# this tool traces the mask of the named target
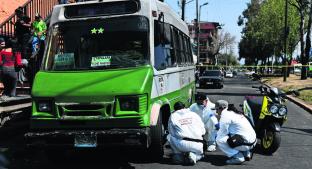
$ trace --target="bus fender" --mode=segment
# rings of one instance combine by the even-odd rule
[[[151,109],[150,118],[150,124],[151,126],[155,126],[157,123],[159,114],[162,104],[161,104],[157,102],[153,104]]]
[[[154,103],[153,104],[151,108],[150,118],[150,122],[151,126],[155,126],[156,125],[158,120],[159,114],[161,112],[161,108],[165,105],[167,104],[170,105],[170,103],[168,99],[166,98],[162,99],[164,100],[159,100]]]

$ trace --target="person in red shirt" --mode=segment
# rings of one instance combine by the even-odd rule
[[[11,47],[9,47],[4,39],[0,37],[0,67],[1,73],[0,73],[2,81],[4,86],[4,90],[2,98],[3,101],[7,97],[12,97],[16,96],[17,76],[17,68],[21,67],[22,66],[21,57],[21,53],[19,52],[14,52]]]

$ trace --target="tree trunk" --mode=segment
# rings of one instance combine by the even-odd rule
[[[257,69],[258,59],[256,57],[255,62],[255,73],[257,73]]]
[[[291,59],[288,61],[287,62],[288,67],[287,72],[287,77],[289,77],[291,69],[291,65],[292,59]]]
[[[307,66],[306,66],[308,63],[309,56],[311,47],[311,34],[312,18],[312,5],[310,2],[309,9],[309,18],[307,28],[306,43],[305,54],[303,58],[302,59],[302,64],[303,66],[301,72],[301,80],[303,80],[307,79]],[[311,2],[312,0],[310,1]]]
[[[300,48],[301,52],[300,56],[301,62],[303,65],[302,61],[303,62],[305,56],[305,52],[304,48],[305,50],[304,35],[304,12],[303,8],[300,12],[299,10],[300,16],[300,29],[299,27],[300,31]],[[301,79],[303,78],[302,74],[303,76],[303,72],[302,70]]]

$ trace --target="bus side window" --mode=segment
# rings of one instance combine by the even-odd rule
[[[171,52],[173,49],[172,45],[172,41],[171,34],[170,25],[166,23],[164,26],[164,42],[165,52],[167,65],[170,67],[173,65],[172,59],[173,55],[172,57],[172,52]]]
[[[172,47],[170,51],[171,55],[171,60],[172,66],[177,66],[177,54],[175,50],[176,49],[175,44],[176,44],[175,40],[175,36],[173,35],[175,35],[173,26],[170,26],[171,41],[171,45]]]
[[[155,21],[154,28],[154,48],[155,68],[158,70],[162,70],[173,65],[172,58],[172,54],[171,50],[173,49],[171,41],[172,41],[170,29],[170,25],[166,23],[160,23],[157,21]]]
[[[173,28],[173,37],[174,45],[175,55],[177,60],[176,60],[178,65],[180,65],[182,60],[181,57],[180,49],[179,34],[178,30],[175,28]]]
[[[193,58],[192,49],[190,41],[190,40],[189,36],[187,39],[188,53],[189,60],[192,66],[194,63]]]
[[[188,65],[190,63],[188,55],[188,54],[187,50],[188,52],[187,45],[187,38],[185,34],[183,34],[183,51],[185,59],[185,64]]]
[[[184,65],[185,63],[185,59],[184,46],[183,33],[181,32],[179,32],[179,42],[180,46],[179,51],[180,55],[179,59],[180,57],[180,62],[179,63],[180,65]]]

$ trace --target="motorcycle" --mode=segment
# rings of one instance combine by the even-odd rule
[[[243,105],[243,110],[244,114],[248,117],[255,130],[258,139],[262,140],[260,146],[262,152],[265,154],[273,154],[279,148],[281,140],[281,136],[280,131],[281,131],[281,127],[287,119],[287,107],[285,106],[286,98],[285,100],[286,93],[282,93],[281,91],[276,88],[272,87],[266,87],[261,85],[260,87],[253,86],[253,88],[258,88],[263,96],[258,97],[254,96],[246,96]]]

